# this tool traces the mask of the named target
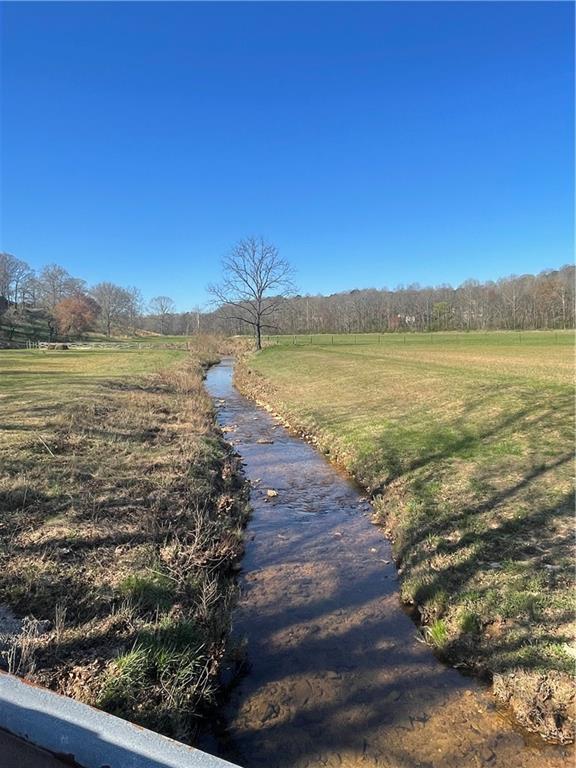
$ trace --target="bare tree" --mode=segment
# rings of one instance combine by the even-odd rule
[[[25,295],[25,288],[26,284],[32,277],[33,273],[27,263],[17,259],[16,262],[13,275],[14,297],[14,301],[17,306],[23,302],[23,295]]]
[[[32,272],[28,264],[8,253],[2,252],[0,255],[0,295],[8,301],[12,301],[17,305],[21,302],[22,286],[25,281],[31,277]]]
[[[100,307],[100,321],[103,329],[109,338],[113,327],[126,327],[129,321],[132,302],[132,297],[129,291],[121,287],[109,282],[102,282],[92,287],[91,294]]]
[[[125,289],[128,295],[127,308],[127,316],[129,329],[133,336],[137,334],[138,327],[144,312],[144,300],[141,292],[139,288],[132,286]]]
[[[293,272],[292,267],[280,256],[275,246],[261,238],[250,237],[239,241],[228,256],[223,259],[224,278],[221,283],[209,286],[208,291],[219,304],[223,305],[227,316],[250,326],[255,334],[257,350],[261,349],[262,329],[276,327],[270,324],[274,314],[284,299],[295,291],[292,280]]]
[[[194,317],[193,322],[195,328],[195,332],[198,334],[200,333],[201,321],[202,311],[203,313],[202,307],[197,303],[193,308],[191,313]],[[189,326],[188,329],[187,336],[189,332]]]
[[[169,296],[158,296],[151,299],[150,304],[150,312],[157,317],[159,322],[160,333],[164,335],[171,316],[175,311],[175,303]]]
[[[51,264],[44,267],[40,273],[37,280],[38,288],[38,298],[41,305],[52,311],[59,302],[63,299],[85,291],[85,281],[71,276],[64,268],[56,264]]]

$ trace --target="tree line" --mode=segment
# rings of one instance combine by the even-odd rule
[[[189,327],[176,315],[174,301],[168,296],[156,296],[146,305],[139,289],[133,286],[121,286],[105,280],[90,287],[83,279],[72,276],[60,265],[50,264],[37,271],[33,269],[25,262],[8,253],[0,253],[0,321],[5,326],[18,321],[26,310],[42,310],[42,317],[48,326],[50,337],[63,336],[73,336],[80,337],[88,331],[100,331],[109,337],[114,333],[134,334],[140,330],[183,334],[189,332]]]
[[[425,287],[415,284],[389,289],[358,289],[329,295],[279,297],[272,315],[267,318],[267,333],[301,334],[310,333],[355,333],[415,331],[564,329],[575,327],[574,296],[575,267],[568,265],[556,270],[547,270],[535,275],[512,276],[493,281],[468,280],[455,288],[450,285]],[[223,305],[202,319],[207,330],[229,333],[246,333],[245,324],[238,320],[234,307]]]
[[[102,282],[89,287],[84,280],[72,276],[61,266],[52,263],[37,271],[10,254],[0,252],[0,323],[28,308],[43,310],[52,335],[80,336],[90,330],[99,330],[108,336],[114,333],[134,334],[141,330],[172,335],[191,335],[198,332],[233,334],[261,333],[276,334],[397,332],[417,331],[562,329],[575,327],[574,287],[575,267],[571,265],[533,275],[512,276],[493,281],[468,280],[456,287],[444,284],[436,287],[425,287],[415,284],[389,289],[357,289],[328,295],[297,295],[291,280],[292,270],[269,243],[250,238],[239,242],[223,262],[224,276],[220,285],[208,287],[215,301],[209,312],[196,307],[186,312],[176,312],[173,300],[167,296],[156,296],[146,305],[139,288]],[[255,290],[246,287],[246,277],[255,278]]]

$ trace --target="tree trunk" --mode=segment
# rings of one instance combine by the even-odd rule
[[[256,325],[256,348],[257,350],[261,350],[262,346],[261,345],[261,328],[259,320]]]

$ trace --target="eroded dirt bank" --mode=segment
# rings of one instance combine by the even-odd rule
[[[418,641],[415,626],[399,605],[396,573],[389,544],[370,522],[371,508],[362,495],[309,445],[293,437],[266,412],[233,390],[231,360],[226,360],[208,373],[207,387],[218,403],[220,423],[243,458],[252,487],[252,514],[241,583],[243,593],[235,617],[235,633],[246,636],[249,670],[233,693],[226,714],[228,727],[219,752],[245,766],[388,766],[392,768],[478,766],[549,768],[565,766],[573,754],[570,747],[547,747],[519,732],[495,708],[492,697],[481,685],[436,661],[429,648]]]

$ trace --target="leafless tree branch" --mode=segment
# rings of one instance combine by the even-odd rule
[[[274,314],[281,301],[295,292],[292,267],[280,257],[276,247],[262,238],[249,237],[238,242],[223,260],[224,277],[219,284],[209,286],[208,291],[222,308],[228,318],[243,322],[254,328],[257,349],[261,349],[261,332],[264,327],[272,328],[277,326],[267,325],[262,321]]]

